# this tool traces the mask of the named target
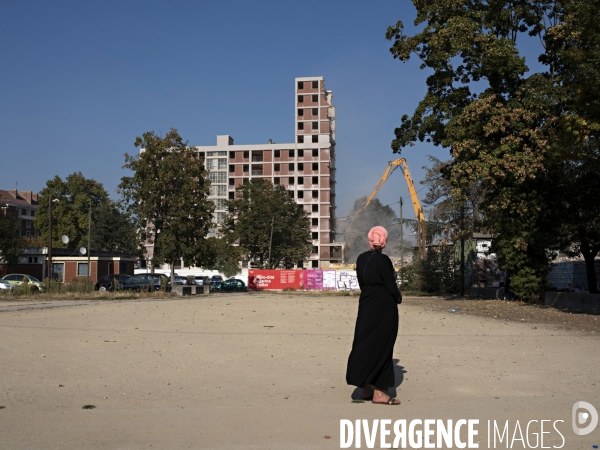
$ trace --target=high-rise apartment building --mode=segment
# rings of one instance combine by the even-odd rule
[[[332,92],[325,90],[324,77],[304,77],[295,79],[294,102],[294,142],[281,144],[271,142],[265,144],[235,145],[231,136],[217,136],[217,146],[196,146],[199,153],[205,160],[211,183],[210,199],[216,204],[213,219],[215,226],[211,232],[213,236],[226,215],[225,200],[233,199],[237,187],[253,179],[262,178],[291,191],[296,202],[304,207],[310,217],[313,248],[310,259],[302,263],[305,268],[328,268],[330,262],[342,262],[342,245],[334,243],[335,208],[335,109],[332,103]]]

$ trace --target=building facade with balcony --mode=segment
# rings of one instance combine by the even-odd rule
[[[253,179],[262,178],[274,184],[283,186],[291,192],[296,202],[304,207],[310,218],[313,248],[310,259],[302,263],[304,268],[328,268],[331,262],[342,262],[342,245],[334,242],[335,204],[335,109],[332,103],[333,92],[325,90],[325,81],[323,77],[304,77],[295,79],[294,102],[294,143],[276,143],[237,145],[230,135],[217,136],[216,146],[196,146],[200,157],[204,159],[211,183],[210,199],[216,204],[213,219],[214,226],[209,237],[217,234],[218,225],[223,222],[226,213],[225,201],[234,198],[235,189]]]
[[[20,223],[19,236],[27,238],[35,238],[39,237],[39,233],[34,227],[33,222],[39,208],[38,194],[31,191],[19,191],[15,188],[10,190],[0,190],[0,213],[6,214],[18,219]]]

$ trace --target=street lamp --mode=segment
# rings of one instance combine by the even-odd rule
[[[51,193],[49,197],[48,214],[49,226],[48,233],[49,237],[48,238],[48,254],[47,277],[52,278],[52,204],[59,201],[59,199],[52,199]]]
[[[89,208],[88,230],[88,250],[87,248],[88,258],[87,264],[88,270],[88,278],[91,278],[91,267],[90,263],[91,249],[91,220],[92,204],[90,201]]]

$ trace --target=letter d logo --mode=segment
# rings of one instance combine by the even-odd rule
[[[590,433],[594,430],[598,423],[598,413],[594,406],[589,403],[582,401],[578,401],[573,405],[572,412],[572,424],[573,430],[576,434],[581,436],[586,435]],[[577,426],[585,423],[590,416],[591,414],[591,419],[589,424],[584,428],[580,428]],[[589,412],[581,412],[577,413],[577,409],[584,409]]]

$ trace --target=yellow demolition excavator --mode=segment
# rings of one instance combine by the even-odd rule
[[[363,212],[368,206],[377,194],[380,189],[394,171],[399,167],[403,173],[405,179],[407,183],[418,226],[418,246],[421,259],[425,257],[425,219],[422,207],[421,207],[414,184],[410,174],[406,160],[403,157],[390,162],[389,163],[385,171],[378,184],[362,206],[351,216],[347,219],[349,226],[355,217]]]

